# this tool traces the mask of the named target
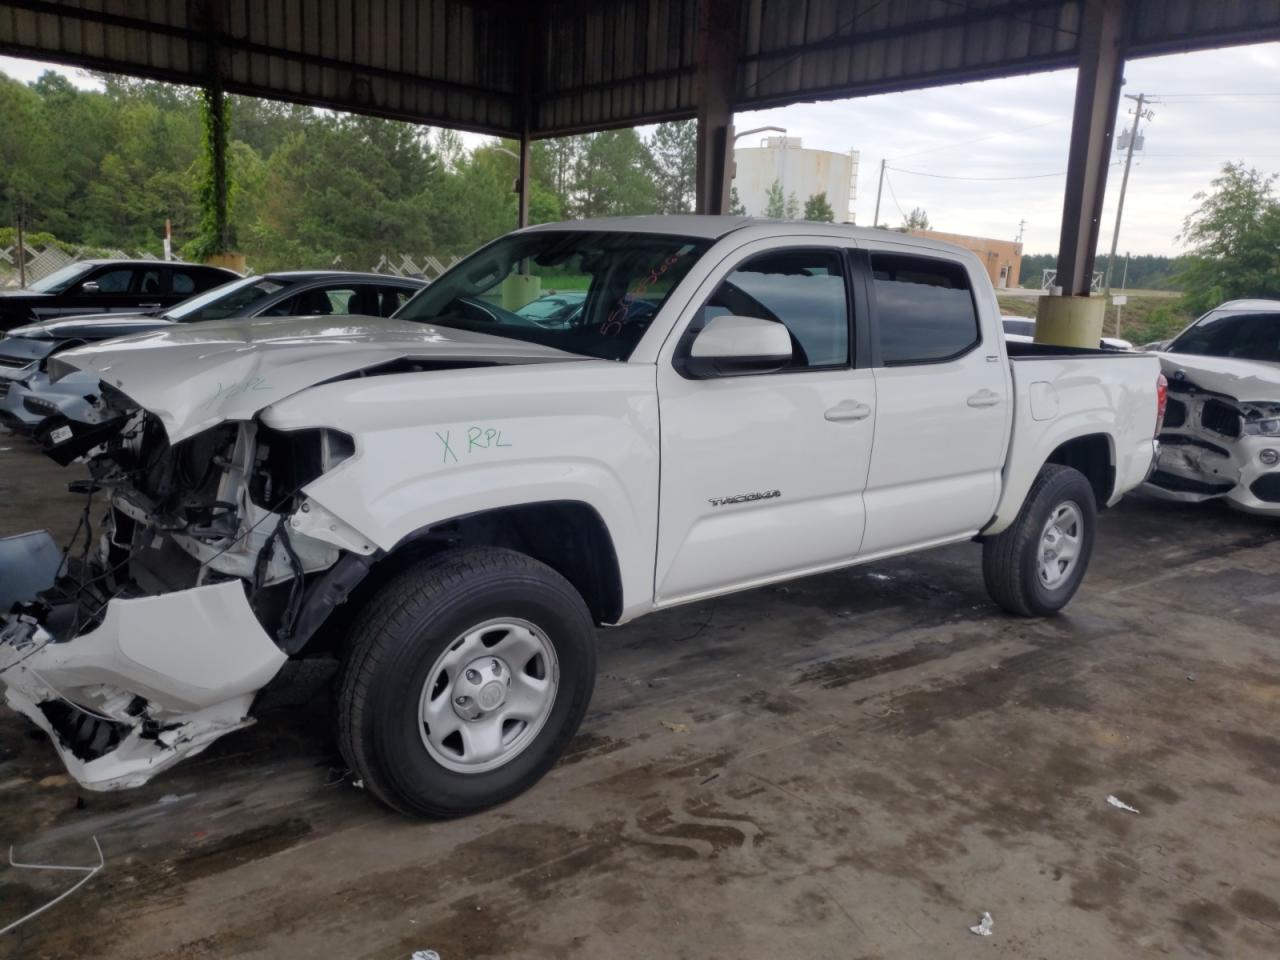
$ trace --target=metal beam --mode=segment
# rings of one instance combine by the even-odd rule
[[[1118,104],[1123,75],[1127,17],[1125,0],[1086,0],[1083,11],[1080,53],[1056,275],[1064,296],[1089,296]]]
[[[696,212],[704,214],[722,214],[728,211],[732,176],[732,134],[733,102],[736,90],[738,19],[740,4],[734,0],[700,0],[698,11],[698,97],[696,156]]]

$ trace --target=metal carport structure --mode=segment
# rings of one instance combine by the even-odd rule
[[[718,212],[727,205],[734,111],[911,89],[1075,66],[1080,67],[1065,195],[1058,276],[1066,294],[1088,294],[1124,59],[1280,38],[1279,0],[594,0],[0,0],[0,53],[39,59],[510,137],[521,142],[521,220],[527,219],[527,172],[531,139],[696,116],[699,125],[698,204],[701,211]]]

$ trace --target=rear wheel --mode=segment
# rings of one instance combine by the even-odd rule
[[[405,814],[438,817],[458,816],[506,801],[529,788],[552,767],[578,728],[591,697],[595,670],[595,634],[590,614],[575,588],[551,568],[522,554],[496,547],[451,551],[402,572],[372,598],[356,620],[339,696],[339,741],[347,763],[375,796]]]
[[[984,542],[983,566],[984,578],[990,597],[1006,611],[1024,616],[1047,616],[1058,612],[1070,601],[1084,577],[1092,552],[1096,521],[1096,503],[1090,482],[1076,469],[1050,463],[1039,472],[1013,525]]]

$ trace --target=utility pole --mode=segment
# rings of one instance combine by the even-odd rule
[[[1118,201],[1115,225],[1113,233],[1105,280],[1105,296],[1110,297],[1114,263],[1116,255],[1125,196],[1132,158],[1138,139],[1140,122],[1144,119],[1150,119],[1155,115],[1151,110],[1144,110],[1144,104],[1148,102],[1143,93],[1136,95],[1125,95],[1126,99],[1134,100],[1136,104],[1133,113],[1134,119],[1127,146],[1125,165]]]
[[[886,166],[886,160],[882,158],[879,171],[879,180],[877,190],[874,216],[872,226],[879,227],[879,213]]]
[[[1015,243],[1021,244],[1023,240],[1025,226],[1027,222],[1024,218],[1019,221],[1019,229]]]
[[[1118,339],[1121,335],[1121,324],[1123,303],[1116,306],[1115,335]],[[1122,293],[1127,287],[1127,272],[1131,255],[1129,251],[1126,251],[1126,257],[1122,280]]]
[[[19,197],[16,203],[16,228],[17,258],[19,273],[19,288],[26,289],[26,278],[25,261],[26,257],[24,237],[25,203],[24,198]]]

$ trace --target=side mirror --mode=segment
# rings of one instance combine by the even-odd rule
[[[793,357],[790,333],[782,323],[747,316],[723,315],[714,318],[697,334],[690,347],[688,356],[679,358],[676,363],[677,372],[689,379],[701,379],[772,372],[787,366]]]
[[[81,285],[81,292],[88,294],[96,294],[100,292],[100,285],[95,281],[87,281]]]

